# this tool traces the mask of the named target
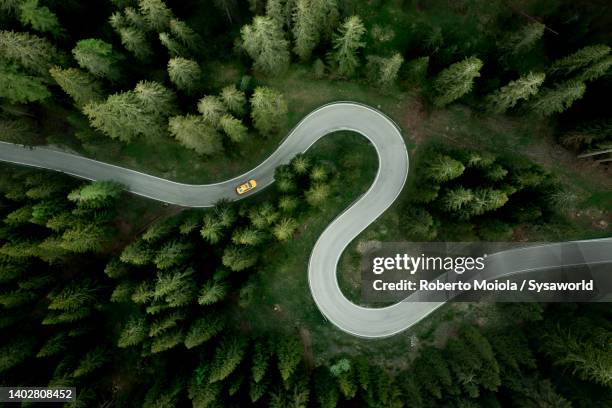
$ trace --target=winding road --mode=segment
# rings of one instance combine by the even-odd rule
[[[310,258],[308,269],[309,283],[313,298],[323,315],[338,328],[352,335],[367,338],[379,338],[391,336],[412,326],[441,306],[445,302],[418,302],[420,294],[416,292],[404,301],[385,308],[367,308],[356,305],[347,299],[340,290],[336,276],[336,268],[341,255],[352,240],[374,221],[396,200],[406,182],[409,166],[407,150],[399,128],[384,114],[370,107],[352,102],[335,102],[316,109],[299,122],[272,154],[258,166],[245,174],[223,182],[203,185],[181,184],[135,171],[64,152],[43,147],[26,148],[22,146],[0,142],[0,161],[54,170],[89,180],[113,180],[126,186],[130,192],[156,200],[187,207],[210,207],[222,199],[237,200],[251,195],[237,196],[234,190],[237,185],[250,178],[258,180],[257,191],[273,183],[274,170],[278,166],[289,162],[296,154],[304,152],[325,135],[340,130],[349,130],[361,134],[371,142],[378,154],[379,168],[375,179],[369,189],[331,223],[327,227],[316,242]],[[488,279],[503,277],[524,269],[533,270],[560,266],[558,256],[542,256],[543,251],[552,254],[559,250],[578,251],[585,264],[612,265],[612,239],[556,244],[510,251],[490,255],[499,266]]]

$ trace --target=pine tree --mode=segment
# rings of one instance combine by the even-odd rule
[[[256,229],[248,227],[235,230],[232,236],[232,242],[239,245],[245,245],[256,246],[262,243],[265,238],[264,233]]]
[[[171,58],[168,63],[168,71],[170,79],[178,88],[190,94],[199,88],[199,81],[201,77],[201,70],[199,66],[195,61],[183,58]]]
[[[139,240],[124,248],[124,249],[120,256],[120,261],[130,264],[140,266],[145,265],[152,261],[154,253],[143,240]]]
[[[334,31],[339,23],[340,13],[338,9],[338,4],[337,0],[311,0],[311,6],[317,15],[315,25],[320,28],[323,37],[327,40],[331,39]]]
[[[283,381],[287,382],[297,368],[302,359],[303,351],[303,347],[299,340],[292,336],[287,336],[277,342],[276,353],[278,360],[278,368],[281,374]]]
[[[187,54],[187,52],[180,42],[175,39],[169,34],[165,32],[163,32],[158,35],[161,44],[167,49],[170,56],[174,58],[174,57],[178,57]]]
[[[609,55],[611,48],[606,45],[601,44],[597,45],[587,46],[571,54],[554,62],[550,69],[551,73],[568,75],[582,69],[584,69],[593,64],[603,59]]]
[[[104,226],[91,223],[92,224],[78,225],[65,231],[62,235],[61,248],[67,251],[78,253],[97,252],[101,252],[106,244],[108,244],[110,237],[110,231]]]
[[[343,76],[348,76],[352,75],[360,64],[357,52],[366,45],[362,38],[366,32],[366,29],[358,16],[353,16],[347,18],[333,38],[333,47],[334,51],[329,54],[330,59],[337,68],[338,73]]]
[[[68,345],[68,336],[65,332],[61,332],[48,339],[45,343],[40,349],[36,356],[36,357],[40,358],[54,356],[59,354],[63,352],[67,349]]]
[[[218,128],[221,117],[226,113],[226,109],[222,102],[220,98],[216,96],[209,95],[202,98],[198,103],[198,111],[202,114],[203,120],[209,125]]]
[[[436,95],[434,102],[437,107],[442,107],[458,99],[471,91],[473,86],[474,79],[480,76],[479,72],[483,64],[481,60],[475,57],[471,57],[465,59],[450,66],[438,74],[433,83],[433,87],[435,91]]]
[[[221,281],[211,280],[203,285],[198,298],[198,303],[201,305],[210,305],[218,302],[222,300],[227,294],[229,288],[227,284]]]
[[[43,101],[52,95],[41,78],[25,74],[19,71],[14,64],[4,64],[0,63],[0,97],[8,99],[12,103],[25,103]]]
[[[288,48],[288,43],[285,39],[282,29],[272,17],[255,16],[251,25],[246,25],[242,27],[241,32],[243,47],[249,55],[254,61],[254,67],[270,75],[278,75],[285,71],[288,67],[290,58]]]
[[[251,98],[251,116],[255,127],[261,134],[265,136],[269,133],[280,130],[288,110],[287,104],[283,95],[277,91],[266,87],[257,87]]]
[[[136,27],[125,27],[117,30],[121,38],[121,42],[124,47],[135,55],[139,60],[146,60],[153,55],[153,51],[150,46],[144,33]]]
[[[367,70],[372,80],[382,87],[389,87],[397,78],[399,70],[403,62],[403,58],[400,53],[395,53],[390,57],[386,58],[378,56],[368,56],[368,66]]]
[[[22,337],[10,336],[4,344],[0,348],[0,373],[5,373],[10,369],[20,364],[35,353],[37,340],[32,337]]]
[[[429,161],[427,172],[428,177],[438,182],[443,182],[451,180],[460,176],[465,171],[465,166],[460,162],[446,155],[437,155]]]
[[[0,31],[0,58],[12,62],[16,63],[29,72],[43,77],[47,77],[49,68],[58,57],[57,51],[47,40],[27,33],[8,31]]]
[[[179,321],[183,320],[185,317],[184,313],[178,312],[173,312],[173,313],[160,317],[154,320],[151,324],[149,330],[148,337],[156,337],[166,332],[170,329],[172,329],[176,327]]]
[[[68,199],[76,203],[80,206],[88,208],[103,208],[114,204],[118,200],[124,188],[118,183],[111,181],[95,181],[81,187],[73,191],[68,195]]]
[[[222,100],[227,109],[236,115],[241,116],[245,113],[246,99],[245,95],[243,91],[239,91],[234,85],[230,85],[223,88],[220,94]]]
[[[288,0],[266,0],[266,16],[270,17],[277,23],[279,27],[283,27],[287,19],[285,13],[286,9],[285,8],[285,4]]]
[[[90,72],[93,76],[115,80],[119,78],[120,74],[117,64],[121,59],[120,55],[113,51],[112,45],[98,39],[87,39],[79,41],[72,51],[73,56],[79,65]]]
[[[245,355],[247,343],[245,339],[241,337],[225,337],[220,342],[215,349],[211,364],[210,374],[208,379],[209,383],[221,381],[228,377],[237,367]]]
[[[275,237],[280,241],[286,241],[290,239],[298,225],[294,219],[290,218],[284,218],[274,226],[272,232]]]
[[[306,200],[311,206],[316,207],[321,207],[327,200],[329,196],[330,192],[329,185],[321,183],[317,183],[313,185],[307,190],[305,194]]]
[[[533,111],[542,116],[549,116],[555,113],[561,113],[570,107],[576,100],[581,99],[584,94],[586,87],[584,83],[573,80],[570,80],[559,84],[554,88],[550,89],[546,89],[540,93],[539,97],[532,102],[530,106]]]
[[[256,207],[252,207],[248,214],[248,216],[253,226],[259,229],[266,229],[277,221],[280,215],[271,203],[266,202]]]
[[[523,26],[518,32],[514,33],[507,38],[503,47],[509,50],[511,54],[518,55],[529,51],[544,34],[545,26],[537,21]]]
[[[22,24],[31,26],[34,30],[42,32],[49,32],[56,35],[60,33],[60,26],[56,15],[50,11],[48,7],[40,6],[38,0],[24,0],[19,7],[20,11],[19,18]]]
[[[534,73],[530,72],[530,73],[514,81],[512,81],[492,94],[488,98],[489,105],[491,110],[497,113],[502,113],[513,107],[521,100],[526,100],[538,93],[538,91],[545,78],[545,73]]]
[[[191,250],[193,249],[192,245],[188,243],[176,241],[169,241],[158,251],[155,257],[154,262],[158,269],[167,269],[179,265],[183,262],[188,259],[191,254]]]
[[[240,271],[249,268],[253,266],[257,263],[258,258],[257,253],[245,247],[229,246],[224,250],[222,258],[222,262],[224,266],[225,266],[233,271]]]
[[[197,51],[202,40],[198,34],[194,31],[184,22],[180,20],[176,19],[170,19],[170,31],[179,42],[185,47],[193,51]]]
[[[183,333],[178,329],[167,332],[154,338],[151,344],[151,353],[159,353],[173,348],[182,343],[184,338]]]
[[[253,381],[256,383],[260,383],[264,377],[268,368],[271,355],[271,352],[267,344],[259,340],[255,345],[252,357],[253,359],[251,368]]]
[[[158,273],[156,282],[152,292],[153,299],[156,301],[164,301],[170,307],[174,308],[184,306],[190,303],[195,299],[197,292],[197,285],[194,276],[194,271],[190,267],[182,271],[162,273]]]
[[[50,69],[50,74],[66,94],[68,94],[75,102],[77,106],[83,106],[90,102],[99,102],[102,98],[102,93],[101,84],[94,78],[90,75],[78,69],[73,68],[63,69],[57,66]]]
[[[472,201],[474,197],[472,191],[460,186],[455,188],[448,190],[442,199],[442,205],[446,211],[451,212],[458,212],[463,209]]]
[[[247,127],[243,125],[241,120],[237,119],[230,115],[227,114],[220,118],[220,125],[222,129],[231,140],[236,143],[240,143],[246,140],[248,131]]]
[[[585,68],[577,77],[578,80],[583,81],[592,81],[602,76],[606,75],[612,66],[612,56],[607,56],[595,62],[591,65]]]
[[[222,236],[223,229],[223,225],[214,217],[210,214],[206,214],[203,221],[203,226],[200,232],[202,237],[206,240],[211,244],[215,244],[219,242]]]
[[[419,84],[423,83],[426,79],[429,65],[429,56],[417,58],[408,62],[406,67],[407,75],[409,79],[412,83]]]
[[[306,61],[310,59],[312,52],[319,42],[319,30],[316,12],[318,11],[312,5],[310,0],[297,0],[293,14],[293,27],[292,29],[295,40],[295,45],[293,51],[299,56],[302,61]]]
[[[211,339],[223,330],[225,323],[224,319],[216,315],[207,315],[206,317],[200,318],[193,322],[184,340],[185,346],[189,349],[196,347]]]
[[[98,347],[85,354],[72,374],[72,377],[79,378],[88,375],[102,367],[109,359],[108,352],[102,347]]]
[[[282,196],[279,200],[278,206],[282,211],[287,213],[291,213],[297,208],[299,204],[299,200],[296,197],[292,196]]]
[[[168,8],[162,0],[139,0],[139,8],[147,23],[152,30],[159,31],[166,29],[169,25],[170,21],[173,17],[172,11]]]
[[[169,129],[171,134],[182,144],[186,147],[195,151],[199,154],[206,155],[212,155],[218,153],[222,150],[221,138],[217,131],[206,122],[202,117],[194,115],[189,115],[185,116],[176,116],[169,119]]]

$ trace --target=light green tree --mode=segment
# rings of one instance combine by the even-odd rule
[[[372,80],[382,87],[387,87],[394,83],[397,78],[400,69],[403,62],[403,57],[397,52],[388,58],[377,56],[368,56],[367,59],[368,60],[367,69],[369,75]]]
[[[81,188],[74,190],[68,195],[68,199],[76,203],[80,206],[87,208],[102,208],[114,205],[122,193],[123,189],[123,186],[113,181],[95,181],[81,187]]]
[[[287,241],[292,237],[294,232],[298,225],[294,219],[290,218],[283,218],[273,227],[272,232],[276,239],[280,241]]]
[[[546,89],[540,93],[538,98],[531,103],[531,109],[538,114],[544,116],[549,116],[556,113],[560,113],[567,109],[577,100],[582,98],[586,89],[585,83],[573,80],[571,80],[558,84],[553,88]]]
[[[54,62],[58,57],[58,52],[47,40],[27,33],[2,30],[0,33],[0,58],[4,60],[16,63],[31,73],[44,77],[48,77],[48,71]]]
[[[483,65],[481,60],[475,57],[470,57],[452,65],[440,72],[433,82],[433,87],[436,94],[434,104],[440,108],[458,99],[471,91],[473,87],[474,79],[480,76],[479,72]]]
[[[19,7],[20,12],[19,17],[22,24],[31,26],[34,30],[42,32],[49,32],[57,35],[60,31],[60,26],[56,15],[45,6],[40,6],[38,0],[24,0]]]
[[[162,0],[139,0],[139,9],[145,20],[151,29],[158,32],[167,28],[168,27],[173,16],[172,12]]]
[[[609,55],[611,48],[607,45],[600,44],[598,45],[587,46],[569,55],[554,62],[550,69],[551,73],[567,75],[586,68],[591,65],[601,60]]]
[[[287,336],[277,342],[276,353],[278,360],[278,367],[283,381],[287,382],[297,368],[302,359],[303,351],[301,343],[293,336]]]
[[[241,337],[224,337],[215,350],[212,360],[210,364],[211,368],[210,374],[208,379],[209,383],[221,381],[228,377],[238,366],[244,357],[246,350],[247,343],[245,339]]]
[[[153,52],[150,45],[147,40],[144,32],[134,27],[123,27],[118,30],[121,40],[122,45],[129,51],[133,53],[139,60],[146,60],[152,56]]]
[[[246,99],[244,92],[239,90],[233,85],[230,85],[223,88],[220,94],[222,100],[227,109],[236,115],[240,116],[245,113]]]
[[[106,363],[108,362],[109,358],[108,352],[102,347],[96,347],[96,348],[86,353],[79,362],[78,367],[72,372],[72,377],[79,378],[88,375],[102,367]]]
[[[607,56],[595,62],[591,65],[587,67],[578,75],[577,79],[583,81],[592,81],[598,78],[607,74],[612,66],[612,56]]]
[[[168,71],[170,79],[178,88],[189,93],[191,93],[199,88],[199,81],[201,77],[201,69],[197,62],[187,59],[178,57],[180,58],[171,58],[168,63]]]
[[[201,236],[207,241],[212,244],[215,244],[219,242],[222,236],[223,230],[223,226],[219,220],[215,217],[210,214],[206,214],[203,221],[203,226],[200,232]]]
[[[319,28],[317,18],[317,10],[312,5],[310,0],[296,0],[295,9],[293,13],[293,25],[292,30],[295,40],[295,44],[293,51],[299,56],[302,61],[307,61],[310,57],[312,52],[319,42]]]
[[[257,87],[254,92],[251,98],[251,118],[256,129],[264,136],[272,132],[277,131],[281,128],[288,110],[287,104],[283,95],[279,92],[270,88],[264,87]]]
[[[222,260],[222,264],[233,271],[240,271],[248,268],[254,266],[257,262],[258,258],[256,252],[247,247],[243,246],[240,247],[236,246],[230,246],[225,249],[223,253]]]
[[[173,57],[178,57],[187,54],[186,50],[180,42],[175,39],[169,34],[165,32],[161,32],[163,33],[159,33],[158,37],[162,45],[167,49],[170,56]]]
[[[288,43],[280,26],[272,17],[257,16],[253,18],[252,24],[243,26],[241,30],[242,44],[245,50],[254,61],[254,67],[259,70],[271,75],[277,75],[285,71],[288,67],[290,58],[288,48]]]
[[[220,120],[223,115],[227,112],[226,108],[220,98],[216,96],[211,95],[207,95],[202,98],[198,103],[198,110],[201,114],[204,121],[211,126],[218,128],[220,125]]]
[[[194,31],[184,22],[180,20],[174,18],[170,20],[170,31],[179,42],[184,46],[193,51],[197,51],[200,47],[202,41],[199,35]]]
[[[99,102],[102,98],[102,91],[101,84],[93,77],[87,73],[75,68],[71,68],[63,69],[57,66],[50,69],[50,74],[66,94],[68,94],[75,102],[77,106],[83,106],[91,102]]]
[[[366,29],[361,20],[358,16],[351,16],[346,19],[334,36],[333,41],[333,50],[329,55],[330,59],[340,75],[347,76],[352,75],[360,64],[358,55],[358,51],[366,45],[363,39]]]
[[[322,183],[316,183],[307,190],[305,194],[306,200],[311,206],[316,207],[321,207],[326,201],[329,196],[330,192],[329,185]]]
[[[205,121],[202,117],[194,115],[188,115],[184,116],[176,116],[169,119],[169,129],[171,134],[182,144],[186,147],[195,151],[199,154],[206,155],[211,155],[222,151],[221,137],[217,131]]]
[[[513,107],[521,100],[527,100],[532,96],[536,95],[545,78],[545,73],[534,73],[530,72],[530,73],[515,80],[510,82],[489,96],[487,100],[492,111],[498,113],[502,113]]]
[[[73,56],[79,65],[90,72],[94,76],[115,80],[119,78],[120,74],[117,64],[121,59],[121,56],[112,50],[112,45],[98,39],[86,39],[79,41],[72,51]]]
[[[460,162],[446,155],[437,155],[430,160],[427,170],[427,176],[433,180],[439,182],[446,182],[458,177],[464,172],[465,166]]]
[[[220,118],[220,125],[223,130],[227,135],[233,142],[238,143],[242,142],[246,139],[248,131],[245,125],[243,125],[242,121],[228,114],[225,115]]]
[[[210,305],[218,302],[222,300],[226,296],[229,289],[228,285],[222,281],[214,280],[210,280],[202,286],[198,299],[198,303],[201,305]]]

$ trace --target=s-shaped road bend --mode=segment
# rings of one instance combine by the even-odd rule
[[[80,156],[43,147],[26,148],[22,146],[0,142],[0,161],[53,170],[90,180],[112,180],[123,184],[130,192],[156,200],[187,207],[210,207],[222,199],[237,200],[249,195],[237,196],[234,189],[239,184],[252,177],[258,181],[258,190],[272,184],[276,166],[288,163],[296,154],[304,152],[325,135],[341,130],[354,131],[366,137],[373,145],[378,155],[379,167],[374,181],[368,190],[328,225],[315,244],[308,266],[308,277],[312,296],[323,315],[338,328],[352,335],[367,338],[381,338],[391,336],[412,326],[441,306],[443,302],[412,302],[418,291],[405,301],[383,308],[367,308],[356,305],[345,297],[338,286],[336,271],[339,258],[350,242],[379,217],[398,197],[406,181],[409,165],[407,150],[399,128],[386,116],[373,108],[353,102],[337,102],[322,106],[309,114],[297,124],[273,153],[257,167],[238,177],[214,184],[194,185],[178,183]],[[511,260],[522,259],[521,265],[516,265],[503,255],[506,251],[488,257],[499,255],[499,267],[493,279],[526,267],[531,269],[546,266],[546,261],[537,256],[537,250],[527,250],[519,258],[513,253]],[[572,243],[584,246],[585,262],[612,263],[612,239]]]

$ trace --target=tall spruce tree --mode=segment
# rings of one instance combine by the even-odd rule
[[[475,57],[470,57],[452,65],[440,72],[433,82],[433,87],[436,95],[434,99],[434,104],[440,108],[458,99],[471,91],[474,83],[474,79],[480,76],[479,72],[483,64],[481,60]]]
[[[329,53],[329,58],[333,65],[337,67],[337,71],[340,75],[347,76],[352,75],[360,64],[358,55],[358,51],[366,45],[362,38],[366,32],[365,27],[358,16],[351,16],[346,19],[333,38],[333,51]]]
[[[502,113],[513,107],[521,100],[526,100],[537,94],[539,89],[545,78],[545,73],[534,73],[530,72],[530,73],[515,80],[510,82],[506,85],[495,92],[487,98],[491,110],[498,113]]]
[[[250,25],[245,25],[241,30],[242,41],[244,49],[254,61],[254,67],[259,70],[271,75],[277,75],[285,71],[289,65],[290,57],[288,49],[288,44],[281,27],[272,17],[256,16]]]

